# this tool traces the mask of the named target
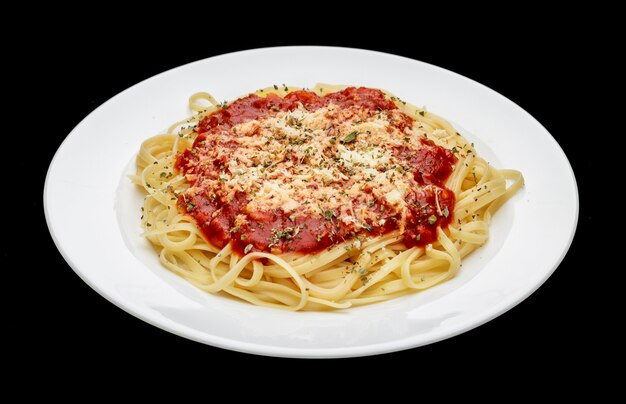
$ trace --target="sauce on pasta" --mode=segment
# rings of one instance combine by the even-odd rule
[[[192,147],[177,155],[175,167],[185,175],[190,188],[176,196],[178,209],[192,217],[207,240],[220,248],[230,243],[234,251],[241,256],[256,251],[278,254],[289,252],[314,253],[332,245],[400,230],[406,247],[424,246],[437,240],[437,228],[446,228],[453,218],[455,194],[444,185],[453,170],[456,159],[453,152],[420,135],[411,117],[401,111],[380,90],[351,87],[322,96],[305,90],[291,92],[283,98],[270,94],[265,97],[254,95],[241,98],[201,119],[195,129],[198,134]]]

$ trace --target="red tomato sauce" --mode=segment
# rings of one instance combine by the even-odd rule
[[[289,215],[280,210],[246,212],[247,219],[243,225],[235,226],[235,219],[251,200],[252,196],[239,192],[231,199],[225,202],[214,194],[215,189],[206,188],[192,195],[180,194],[177,202],[179,210],[191,216],[196,222],[205,238],[213,245],[223,247],[229,243],[240,256],[252,251],[279,253],[291,252],[314,253],[336,244],[352,240],[360,236],[374,236],[387,233],[400,228],[400,215],[391,214],[384,201],[379,200],[367,208],[377,212],[377,218],[384,219],[384,226],[369,224],[364,228],[338,220],[339,211],[326,211],[319,215]],[[193,146],[178,155],[175,167],[185,174],[197,174],[198,167],[194,163],[205,148],[218,146],[211,134],[228,132],[233,138],[238,135],[229,130],[234,126],[252,120],[267,117],[282,111],[292,111],[300,105],[312,112],[331,103],[344,108],[360,108],[372,111],[388,111],[398,109],[380,90],[350,87],[344,90],[322,96],[303,90],[293,92],[282,98],[273,94],[263,98],[253,94],[240,99],[202,119],[196,129],[198,134]],[[403,165],[409,168],[419,186],[414,187],[404,197],[408,210],[405,219],[403,241],[407,247],[422,246],[437,241],[437,227],[446,228],[452,219],[455,200],[454,193],[445,187],[445,183],[452,172],[456,159],[450,151],[422,137],[419,151],[405,147],[397,147],[392,150],[393,154]],[[219,178],[220,173],[224,172],[227,161],[214,160],[211,167],[203,167],[205,177]],[[412,127],[413,119],[402,112],[401,118],[391,124],[401,130]],[[236,142],[221,141],[218,147],[234,149],[239,146]],[[203,187],[200,182],[191,180],[190,187]],[[366,186],[363,192],[372,192]]]

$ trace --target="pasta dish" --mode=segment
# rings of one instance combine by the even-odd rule
[[[191,117],[175,124],[166,133],[149,138],[141,146],[137,159],[137,173],[132,179],[145,194],[141,220],[145,237],[156,247],[163,265],[205,291],[229,295],[256,305],[294,310],[342,309],[386,300],[434,286],[456,275],[462,258],[488,241],[490,220],[496,209],[524,185],[520,171],[495,169],[478,155],[474,146],[445,119],[378,89],[317,84],[310,90],[282,85],[265,88],[231,102],[219,102],[207,93],[196,93],[190,99]]]

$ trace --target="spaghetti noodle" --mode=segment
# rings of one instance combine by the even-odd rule
[[[341,309],[390,299],[418,290],[426,289],[455,276],[463,257],[488,241],[490,216],[524,184],[520,171],[495,169],[477,155],[472,145],[444,119],[379,90],[318,84],[310,91],[284,86],[269,87],[230,103],[219,103],[207,93],[196,93],[189,99],[194,116],[171,126],[167,132],[144,141],[137,158],[137,174],[132,180],[146,192],[142,220],[146,238],[157,248],[163,265],[207,292],[227,294],[257,305],[295,310]]]

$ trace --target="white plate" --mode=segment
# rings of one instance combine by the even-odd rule
[[[120,93],[95,110],[72,131],[56,153],[48,173],[44,196],[46,218],[54,241],[68,263],[85,282],[110,301],[144,321],[184,337],[223,348],[268,355],[299,357],[346,357],[389,352],[427,344],[462,333],[498,316],[530,295],[557,267],[572,242],[578,216],[578,196],[574,176],[566,157],[551,135],[528,113],[498,93],[458,74],[418,61],[387,54],[353,49],[317,47],[285,47],[245,51],[206,59],[159,74]],[[499,168],[513,168],[523,171],[527,186],[494,217],[490,242],[467,258],[456,278],[426,291],[387,302],[331,313],[293,313],[259,307],[200,291],[162,267],[148,243],[138,235],[141,196],[124,175],[132,170],[134,158],[142,141],[188,115],[187,98],[196,91],[210,91],[218,100],[231,99],[274,83],[310,87],[319,82],[346,84],[383,88],[412,103],[422,105],[454,122],[476,144],[478,152]]]

